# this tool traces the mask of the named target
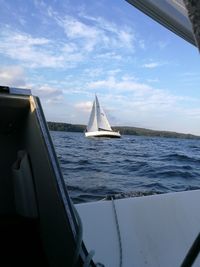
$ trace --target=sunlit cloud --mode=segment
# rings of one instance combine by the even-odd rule
[[[75,45],[71,44],[65,45],[67,44],[58,44],[53,41],[46,38],[38,38],[22,32],[15,31],[10,29],[6,29],[1,32],[0,37],[0,53],[14,60],[20,61],[25,67],[40,68],[59,68],[68,67],[72,66],[71,62],[74,63],[83,60],[81,53],[76,51]]]
[[[89,77],[94,78],[99,76],[103,74],[104,72],[102,68],[88,68],[84,70],[84,73]]]
[[[149,62],[151,63],[147,63],[143,64],[143,67],[146,68],[150,69],[158,67],[164,65],[162,63],[158,62]]]
[[[88,101],[84,102],[80,102],[75,104],[74,107],[79,110],[85,112],[90,112],[92,107],[92,102]]]
[[[155,83],[159,82],[159,79],[155,78],[150,78],[152,79],[148,79],[146,80],[150,83]]]
[[[17,87],[24,87],[26,83],[26,80],[24,70],[22,67],[16,66],[9,66],[5,67],[1,67],[0,70],[0,77],[1,85]]]
[[[157,43],[160,49],[164,49],[169,45],[169,41],[158,41]]]
[[[136,82],[133,78],[133,80],[129,77],[130,78],[126,77],[126,76],[119,81],[113,76],[111,76],[107,79],[103,80],[99,80],[92,82],[90,82],[87,84],[88,88],[93,89],[97,89],[97,88],[101,89],[105,89],[105,88],[114,90],[126,92],[129,91],[133,91],[137,92],[146,91],[144,92],[151,90],[151,88],[148,84],[142,83],[140,83]]]
[[[118,61],[122,60],[123,57],[119,54],[115,52],[106,52],[104,53],[99,53],[94,56],[95,59],[107,61],[105,60],[114,60]]]
[[[43,102],[51,104],[56,103],[61,103],[63,100],[63,90],[50,86],[47,84],[45,84],[41,86],[35,85],[27,82],[27,78],[23,68],[22,68],[18,66],[8,66],[6,67],[0,68],[0,75],[1,85],[9,86],[14,87],[26,88],[31,89],[33,95],[39,96],[42,100]]]
[[[110,76],[114,76],[120,73],[121,72],[123,71],[119,68],[116,69],[112,69],[107,72],[108,75]]]
[[[186,115],[193,119],[200,120],[200,108],[194,108],[190,109],[188,111],[188,109],[183,111]]]
[[[198,72],[185,72],[178,75],[180,76],[182,80],[187,81],[195,81],[200,80],[200,71]]]
[[[144,40],[139,40],[139,42],[138,43],[140,48],[144,50],[146,49],[146,45]]]
[[[110,45],[113,45],[118,47],[122,47],[134,50],[135,40],[135,34],[133,30],[129,27],[125,25],[121,26],[115,24],[115,23],[108,21],[104,18],[100,17],[101,16],[97,17],[90,16],[83,12],[79,13],[80,17],[88,20],[88,22],[92,22],[101,34],[101,37],[102,35],[104,41],[108,41]]]
[[[186,97],[182,97],[174,95],[165,90],[165,91],[161,89],[155,88],[146,83],[140,82],[136,79],[132,77],[125,76],[120,79],[116,79],[115,77],[110,77],[104,80],[99,80],[92,82],[88,83],[88,89],[97,91],[97,88],[101,92],[102,89],[108,93],[113,93],[113,98],[118,101],[116,105],[120,106],[121,105],[127,108],[130,112],[130,113],[137,110],[141,110],[147,112],[154,110],[159,113],[162,111],[166,111],[172,108],[176,105],[180,105],[183,102],[189,99]],[[116,95],[122,96],[117,99]],[[132,108],[128,108],[129,104]]]
[[[64,31],[68,39],[78,42],[80,47],[86,51],[91,52],[95,50],[108,49],[112,48],[114,49],[127,48],[132,50],[133,53],[134,49],[134,44],[135,40],[133,31],[129,28],[127,26],[121,27],[118,26],[113,23],[111,23],[100,17],[96,18],[80,13],[79,12],[78,17],[74,17],[70,15],[67,15],[64,17],[59,16],[59,15],[51,9],[49,11],[49,17],[54,18],[57,23]]]
[[[64,98],[63,97],[63,92],[62,90],[57,88],[51,87],[48,85],[37,86],[31,85],[32,93],[38,96],[44,101],[47,103],[60,103],[62,102]]]

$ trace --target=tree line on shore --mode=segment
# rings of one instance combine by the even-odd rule
[[[114,126],[116,127],[112,127],[114,131],[119,131],[123,135],[130,135],[145,136],[158,137],[177,138],[196,139],[200,139],[200,136],[189,134],[180,133],[167,131],[160,131],[142,128],[137,127],[119,126]],[[50,131],[57,131],[76,132],[84,132],[86,128],[86,126],[85,125],[77,124],[73,124],[58,122],[47,122]]]

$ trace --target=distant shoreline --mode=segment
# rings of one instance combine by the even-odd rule
[[[123,135],[133,135],[140,136],[159,137],[172,138],[191,139],[200,139],[200,136],[189,134],[180,133],[168,131],[160,131],[142,128],[125,126],[116,126],[111,128],[114,129],[112,130],[119,131]],[[77,124],[73,124],[57,122],[47,122],[49,129],[49,130],[54,131],[76,132],[82,132],[86,129],[86,125]]]

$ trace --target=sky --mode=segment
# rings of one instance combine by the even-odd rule
[[[197,48],[186,42],[133,7],[124,0],[103,0],[99,1],[89,0],[18,0],[12,1],[0,0],[0,80],[1,85],[32,89],[32,94],[40,97],[47,121],[53,121],[82,124],[87,124],[93,100],[96,93],[107,115],[108,119],[113,126],[131,126],[148,128],[156,130],[166,130],[200,135],[200,56]]]

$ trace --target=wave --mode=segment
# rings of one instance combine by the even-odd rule
[[[100,200],[111,195],[118,195],[122,197],[133,197],[178,191],[199,189],[200,185],[200,153],[199,155],[200,142],[191,140],[187,140],[160,138],[152,138],[129,136],[120,140],[88,140],[81,134],[56,133],[53,137],[55,140],[55,145],[58,157],[68,190],[72,198],[76,203]]]
[[[198,162],[196,161],[200,162],[200,159],[197,159],[194,155],[190,156],[185,154],[177,153],[171,153],[167,155],[161,157],[161,160],[166,161],[172,161],[174,160],[179,161],[194,162]]]
[[[185,179],[189,179],[194,178],[196,177],[195,173],[190,172],[188,171],[172,170],[165,170],[161,172],[157,172],[156,175],[156,176],[161,177],[171,178],[176,177],[180,177]]]

